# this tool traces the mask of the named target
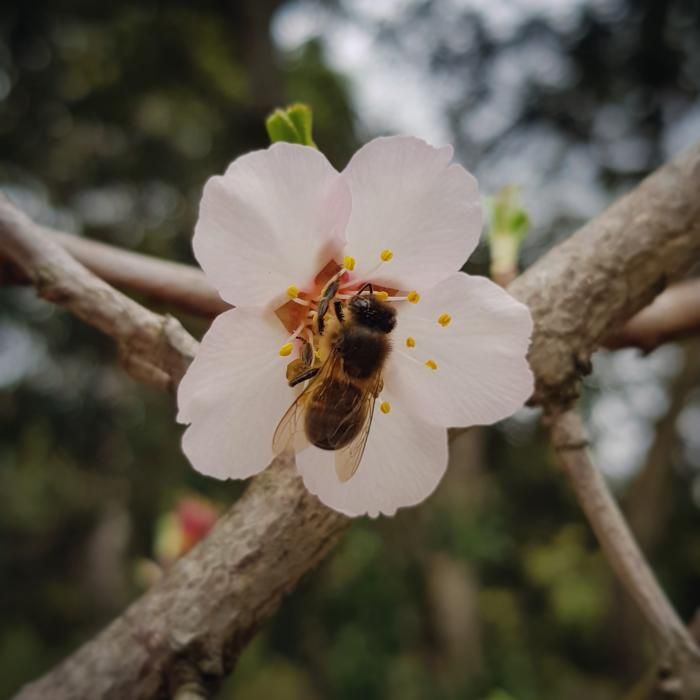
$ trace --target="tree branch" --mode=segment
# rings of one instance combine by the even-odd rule
[[[625,347],[636,347],[648,353],[669,340],[680,340],[690,336],[700,334],[700,278],[693,278],[675,284],[661,294],[648,306],[641,311],[619,330],[611,332],[605,339],[603,345],[610,350]]]
[[[70,253],[72,257],[109,284],[198,316],[212,318],[230,307],[209,283],[201,270],[192,266],[163,260],[46,227],[36,225],[38,229],[48,234]],[[700,333],[700,278],[680,282],[663,291],[652,303],[630,319],[626,324],[607,335],[601,344],[608,349],[635,347],[649,353],[661,344]],[[31,283],[18,267],[0,256],[0,285]]]
[[[572,486],[574,493],[599,541],[608,561],[626,590],[634,599],[652,631],[662,654],[661,664],[679,681],[677,697],[695,697],[700,687],[700,652],[690,634],[666,598],[632,535],[630,530],[599,472],[592,463],[588,450],[588,439],[580,416],[574,411],[567,411],[554,417],[552,424],[552,443]],[[670,678],[667,674],[663,681],[667,684]]]
[[[114,289],[76,262],[55,240],[0,194],[0,247],[7,258],[13,262],[20,273],[34,285],[40,296],[65,308],[89,324],[94,326],[117,341],[121,361],[129,373],[136,378],[160,387],[174,389],[182,377],[197,348],[197,343],[173,317],[155,314]]]
[[[38,698],[151,698],[162,692],[177,665],[185,661],[214,686],[232,667],[243,644],[274,611],[283,595],[331,549],[348,520],[326,508],[306,492],[291,466],[280,462],[253,481],[247,492],[220,521],[208,538],[181,560],[166,577],[105,630],[39,681],[25,687],[19,696],[23,700]],[[700,247],[700,146],[655,173],[631,193],[548,254],[510,287],[533,311],[535,329],[529,358],[537,379],[534,403],[543,403],[550,413],[567,408],[576,396],[579,373],[589,367],[591,354],[606,334],[648,303],[665,283],[684,274]],[[652,623],[659,626],[657,636],[680,646],[677,625],[661,630],[668,621],[655,590]],[[98,282],[84,278],[82,292],[90,296]],[[629,578],[625,582],[636,599],[645,598]],[[599,500],[606,493],[604,481],[593,483]],[[105,332],[115,331],[115,323],[102,319]],[[71,284],[65,280],[51,280],[60,289]],[[45,288],[40,275],[32,277],[41,290]],[[74,309],[81,314],[84,307],[75,299]],[[658,588],[650,574],[647,584]],[[0,246],[8,248],[3,234]]]

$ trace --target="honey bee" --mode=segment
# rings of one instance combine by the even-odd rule
[[[396,325],[396,309],[375,296],[371,285],[367,284],[351,297],[345,305],[337,301],[333,304],[334,313],[327,321],[319,314],[317,318],[323,361],[320,367],[309,368],[288,382],[293,386],[306,380],[311,380],[280,421],[273,438],[273,451],[277,455],[290,448],[297,452],[310,443],[323,450],[335,451],[335,470],[340,481],[347,481],[355,474],[362,458],[371,426],[375,402],[383,386],[382,371],[391,349],[389,335]],[[333,297],[329,294],[323,297],[326,301],[323,311],[328,310]]]

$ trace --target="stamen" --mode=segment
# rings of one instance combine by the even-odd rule
[[[415,304],[419,302],[420,300],[420,295],[414,290],[410,292],[409,293],[406,298],[409,302]]]
[[[292,299],[294,299],[298,297],[300,289],[295,285],[291,285],[287,288],[286,292],[288,296]]]
[[[343,260],[343,268],[348,271],[353,271],[355,267],[356,263],[355,258],[351,256],[345,256]]]
[[[293,342],[301,332],[305,325],[305,323],[301,323],[294,332],[280,348],[278,352],[280,356],[284,357],[289,356],[292,352],[294,347]]]
[[[380,255],[380,259],[384,262],[389,262],[393,257],[393,252],[389,249],[385,249],[381,251]]]
[[[410,348],[414,348],[416,344],[416,342],[414,338],[410,336],[406,338],[405,343],[406,347]]]
[[[435,370],[439,369],[437,363],[432,359],[430,359],[425,362],[425,366],[431,369],[431,370]]]
[[[451,316],[447,313],[443,313],[438,317],[437,322],[439,324],[443,327],[446,327],[452,321]]]
[[[386,414],[390,413],[391,409],[391,404],[387,401],[382,401],[379,408],[382,413]]]
[[[389,299],[389,294],[385,291],[380,291],[374,292],[374,296],[378,299],[382,301],[385,301]]]
[[[310,306],[310,301],[298,297],[294,297],[290,300],[293,301],[293,302],[306,307]]]

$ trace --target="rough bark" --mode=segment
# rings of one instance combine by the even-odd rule
[[[534,403],[566,408],[577,396],[578,376],[590,370],[590,358],[605,336],[645,306],[671,282],[687,272],[700,253],[700,146],[695,146],[675,160],[659,169],[636,188],[561,244],[554,248],[516,280],[509,288],[512,293],[530,306],[537,326],[530,352],[530,360],[537,379]]]
[[[114,623],[42,679],[25,687],[19,696],[23,700],[39,698],[152,698],[167,692],[172,675],[184,665],[213,685],[231,668],[242,645],[271,615],[283,595],[329,551],[347,520],[327,509],[307,493],[289,466],[280,464],[254,480],[248,491],[202,544],[181,560],[167,576]],[[511,286],[514,293],[531,307],[536,324],[530,358],[538,382],[534,401],[553,414],[568,406],[576,396],[579,373],[588,367],[591,354],[606,333],[648,303],[667,281],[683,274],[700,249],[700,148],[695,148],[651,177],[630,194],[547,255]],[[14,259],[44,291],[43,280],[15,249]],[[660,639],[675,639],[678,633],[674,624],[665,632],[655,630]],[[622,579],[636,600],[640,593],[631,577]],[[85,319],[85,308],[75,299],[68,305]],[[662,627],[668,622],[664,615],[650,616],[652,624]],[[104,319],[100,326],[108,333],[122,328]],[[140,348],[149,363],[151,346]],[[605,491],[605,483],[599,478],[595,489]],[[77,291],[90,295],[94,289],[89,286]],[[60,280],[52,279],[54,287],[63,288]],[[655,589],[656,601],[664,594]],[[0,246],[8,247],[4,234]]]

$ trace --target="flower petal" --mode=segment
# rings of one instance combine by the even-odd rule
[[[393,333],[394,348],[388,361],[384,381],[416,415],[435,424],[445,426],[464,426],[489,424],[509,416],[522,406],[533,391],[533,376],[526,359],[532,325],[530,310],[488,279],[457,273],[425,292],[417,305],[403,302],[399,308],[397,326]],[[407,348],[406,338],[412,338],[416,345]],[[425,365],[431,360],[436,368]]]
[[[384,415],[377,407],[365,451],[357,472],[346,482],[339,481],[334,464],[334,452],[321,450],[312,446],[297,454],[296,462],[307,489],[328,506],[349,516],[368,514],[373,517],[379,514],[393,515],[399,507],[415,505],[429,496],[439,483],[446,469],[448,457],[446,430],[417,419],[394,399],[390,392],[385,391],[382,398],[389,400],[392,405],[390,413]]]
[[[356,259],[355,276],[406,291],[431,286],[458,270],[477,245],[482,227],[481,203],[476,180],[461,166],[451,163],[452,147],[434,148],[421,140],[410,137],[389,137],[374,139],[356,153],[342,174],[349,184],[352,192],[352,210],[348,224],[346,253]],[[390,250],[394,256],[369,275],[380,261],[383,250]]]
[[[302,287],[311,282],[316,273],[333,257],[338,257],[344,242],[344,231],[350,210],[350,193],[348,187],[323,155],[315,148],[278,142],[266,150],[253,152],[240,157],[231,164],[224,175],[211,178],[205,186],[193,243],[196,258],[224,300],[234,305],[267,305],[284,298],[285,290],[291,285]]]
[[[271,441],[277,423],[294,398],[294,391],[288,387],[285,377],[286,364],[290,358],[279,357],[278,350],[286,338],[284,329],[272,313],[249,308],[235,308],[218,316],[204,337],[199,350],[178,389],[178,422],[191,424],[183,435],[183,450],[195,468],[202,473],[218,478],[246,478],[265,469],[273,458]]]

